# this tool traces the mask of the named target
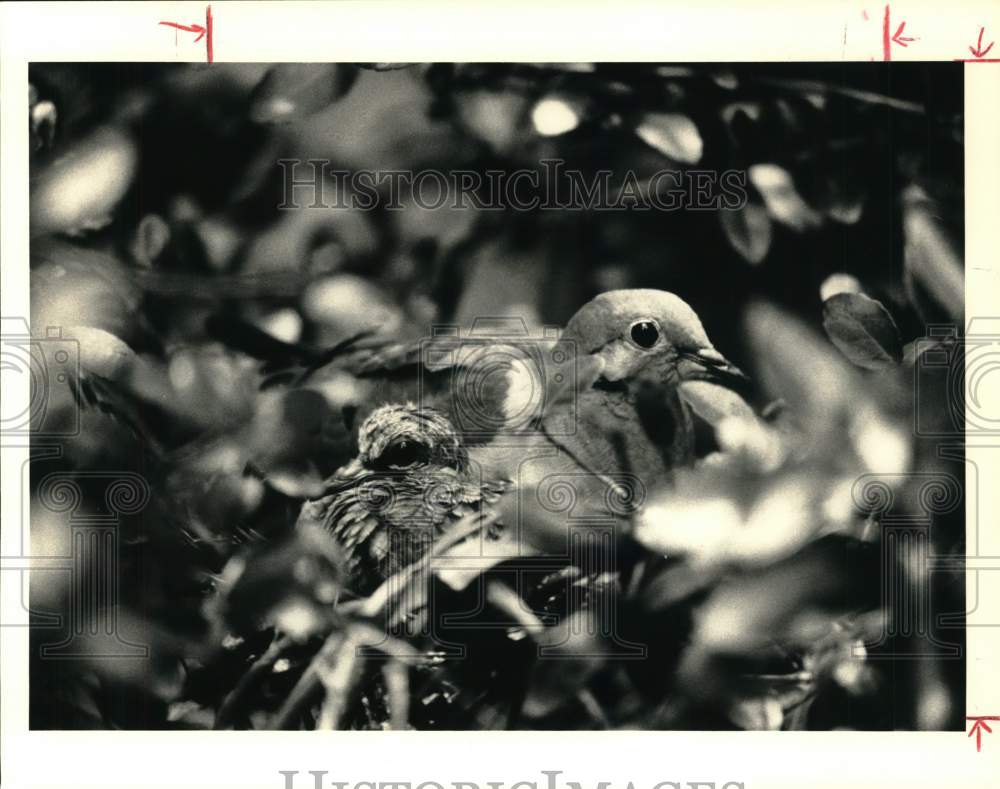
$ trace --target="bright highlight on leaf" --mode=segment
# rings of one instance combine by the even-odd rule
[[[646,144],[662,153],[671,159],[682,164],[695,165],[701,160],[703,153],[703,142],[696,125],[685,115],[673,113],[647,113],[636,128],[636,133]]]
[[[805,202],[796,189],[791,175],[786,169],[774,164],[757,164],[750,167],[748,173],[750,181],[761,194],[770,216],[776,220],[798,231],[802,231],[822,224],[821,216]]]
[[[577,127],[580,122],[580,117],[574,107],[565,100],[558,98],[545,98],[538,102],[534,107],[531,114],[532,122],[536,131],[543,136],[557,136],[568,133]]]
[[[835,273],[827,277],[820,286],[820,298],[825,301],[841,293],[856,294],[862,293],[862,287],[860,281],[852,275],[844,273]]]

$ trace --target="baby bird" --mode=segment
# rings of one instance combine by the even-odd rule
[[[323,496],[304,503],[297,524],[315,523],[333,533],[348,557],[354,592],[368,594],[387,578],[421,558],[447,526],[499,496],[504,486],[477,478],[459,436],[444,413],[433,408],[406,403],[379,406],[359,425],[357,458],[337,471],[327,482]]]

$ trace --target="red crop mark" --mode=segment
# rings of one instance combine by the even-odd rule
[[[208,64],[214,62],[213,44],[213,19],[211,5],[206,6],[206,18],[207,38],[206,42],[207,60]]]
[[[975,733],[976,737],[977,752],[981,751],[982,730],[992,734],[992,730],[986,721],[1000,721],[1000,716],[967,716],[966,719],[974,722],[967,736],[970,737]]]
[[[198,24],[184,25],[175,22],[163,21],[158,22],[161,25],[171,27],[181,31],[194,33],[198,34],[194,41],[195,44],[203,38],[206,39],[207,62],[212,63],[214,59],[213,48],[213,20],[211,6],[206,6],[206,22],[204,26]]]
[[[891,61],[891,41],[889,32],[890,18],[890,6],[886,5],[884,10],[883,33],[883,61]]]

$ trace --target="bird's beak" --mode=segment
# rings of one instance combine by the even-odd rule
[[[737,392],[746,391],[751,380],[739,369],[713,348],[704,348],[694,352],[684,352],[680,353],[677,364],[677,369],[681,381],[706,381],[730,388]]]

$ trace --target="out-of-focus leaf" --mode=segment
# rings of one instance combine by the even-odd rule
[[[762,648],[784,638],[798,640],[807,639],[809,632],[793,625],[805,613],[814,611],[816,623],[825,622],[825,628],[836,618],[860,608],[875,608],[879,602],[879,548],[841,537],[831,536],[810,544],[794,555],[764,568],[729,579],[720,585],[697,611],[693,642],[700,647],[718,654],[748,652]]]
[[[260,546],[254,551],[232,558],[223,571],[217,597],[211,603],[212,613],[237,633],[253,632],[272,622],[293,637],[300,640],[325,630],[338,621],[334,606],[340,595],[346,575],[345,565],[339,549],[332,536],[321,529],[307,526],[298,528],[292,537],[277,545]]]
[[[488,143],[496,152],[503,153],[509,151],[518,139],[518,130],[527,111],[527,102],[524,97],[511,93],[500,93],[489,91],[473,91],[460,93],[455,99],[460,121],[472,134]]]
[[[725,90],[736,90],[739,86],[739,79],[735,73],[729,69],[721,68],[711,73],[711,77],[714,83]]]
[[[723,419],[735,417],[756,421],[756,416],[748,403],[737,393],[726,387],[706,381],[686,381],[680,385],[679,390],[682,398],[694,409],[696,413],[712,425],[717,426]]]
[[[80,366],[82,370],[113,380],[128,373],[130,366],[136,362],[136,354],[127,344],[115,335],[101,329],[87,326],[68,327],[64,335],[78,343]]]
[[[133,238],[132,253],[136,262],[145,267],[152,267],[170,241],[171,235],[170,227],[163,218],[155,214],[149,214],[141,220]]]
[[[347,210],[326,210],[340,201],[350,201],[350,195],[337,193],[344,185],[326,181],[313,195],[307,190],[291,198],[297,201],[298,208],[283,211],[279,220],[252,239],[249,244],[241,272],[248,274],[281,271],[304,271],[312,262],[312,252],[333,238],[343,251],[343,259],[362,258],[372,253],[377,247],[377,239],[370,212]],[[312,207],[314,198],[319,201],[319,207]]]
[[[831,430],[847,411],[859,404],[866,394],[855,371],[830,345],[797,319],[777,308],[766,304],[754,304],[748,309],[746,317],[747,336],[753,352],[758,376],[771,396],[782,398],[798,414],[811,431]]]
[[[519,540],[516,529],[507,528],[494,538],[475,536],[459,543],[441,554],[433,563],[435,575],[451,588],[457,590],[465,589],[471,583],[497,565],[511,559],[537,555],[538,551],[525,542]]]
[[[903,205],[904,260],[908,274],[925,288],[947,312],[952,319],[961,320],[964,314],[964,264],[955,244],[936,215],[932,201],[920,187],[912,185],[905,189],[902,197]]]
[[[302,319],[297,310],[290,308],[283,308],[263,316],[256,322],[257,326],[270,335],[281,341],[289,343],[296,343],[300,340],[302,333]]]
[[[683,557],[702,567],[731,565],[745,567],[765,566],[793,554],[823,531],[839,528],[844,524],[829,522],[823,506],[829,493],[829,483],[815,466],[807,471],[790,470],[768,475],[756,475],[748,468],[707,466],[696,470],[678,473],[674,488],[658,495],[637,515],[633,537],[651,550],[674,558]]]
[[[324,327],[332,337],[351,336],[363,331],[373,330],[390,334],[400,327],[402,320],[401,310],[384,292],[368,279],[348,274],[339,274],[314,281],[304,292],[302,298],[302,311],[306,317]]]
[[[553,712],[584,689],[592,676],[603,666],[610,651],[609,644],[603,642],[599,634],[607,632],[608,622],[601,622],[601,607],[576,612],[560,624],[535,633],[534,637],[540,648],[539,659],[535,665],[522,711],[527,718],[541,718]]]
[[[912,441],[905,417],[893,411],[893,403],[902,395],[894,381],[882,382],[865,378],[832,347],[799,321],[770,306],[758,304],[751,307],[747,315],[748,336],[757,362],[757,371],[768,392],[786,401],[803,437],[811,436],[811,445],[801,449],[849,468],[869,468],[874,471],[902,473],[910,463]]]
[[[537,133],[543,136],[558,136],[568,133],[578,127],[584,114],[579,102],[571,98],[556,94],[544,97],[536,103],[531,112],[532,123]]]
[[[256,363],[244,355],[230,352],[215,343],[176,349],[167,362],[167,377],[178,409],[205,426],[218,427],[237,424],[253,410],[259,376]]]
[[[733,536],[741,527],[744,519],[740,502],[728,495],[716,495],[685,485],[677,490],[685,490],[650,502],[640,513],[632,536],[651,551],[672,557],[683,556],[697,564],[706,565],[725,562],[728,557],[728,545]]]
[[[254,121],[261,123],[282,123],[301,119],[323,109],[346,94],[353,84],[357,76],[357,68],[351,64],[339,63],[328,64],[312,63],[284,63],[272,67],[255,90],[252,99],[251,116]]]
[[[142,293],[128,269],[116,258],[109,254],[64,242],[47,239],[32,244],[31,315],[33,331],[43,336],[49,327],[87,326],[107,331],[127,342],[133,342]]]
[[[695,165],[700,161],[703,153],[703,143],[697,127],[691,119],[685,115],[674,113],[646,113],[636,127],[636,133],[645,143],[674,161],[684,164]]]
[[[734,210],[723,209],[719,213],[720,223],[728,241],[739,254],[750,263],[756,265],[763,261],[770,247],[772,235],[771,221],[764,206],[751,201]]]
[[[774,219],[800,232],[822,224],[822,217],[805,202],[796,189],[791,175],[787,170],[777,165],[768,163],[752,165],[748,171],[749,180],[762,195],[768,214]]]
[[[881,303],[864,295],[855,293],[839,293],[823,302],[823,325],[830,339],[852,362],[864,368],[876,370],[895,365],[902,360],[902,343],[898,328],[891,316]]]
[[[357,64],[359,68],[371,70],[378,72],[390,71],[408,68],[416,64],[415,63],[391,62],[381,62],[377,63],[361,63]]]
[[[138,160],[138,151],[132,138],[123,130],[105,125],[85,139],[78,142],[33,174],[30,192],[30,220],[32,236],[56,232],[72,232],[99,228],[110,222],[112,212],[131,184]]]
[[[749,731],[775,731],[780,730],[784,717],[784,712],[780,703],[775,697],[759,697],[757,698],[743,699],[733,703],[730,709],[730,718],[739,728]]]
[[[756,102],[737,102],[723,106],[720,111],[720,115],[732,140],[738,148],[752,148],[757,141],[758,133],[756,125],[761,119],[763,112],[761,105]]]
[[[46,100],[39,101],[38,93],[34,86],[29,83],[29,115],[30,119],[32,154],[42,149],[51,147],[55,136],[58,119],[57,108],[53,102]]]
[[[820,286],[820,298],[825,301],[840,293],[855,294],[862,293],[862,289],[861,284],[857,278],[852,275],[844,273],[835,273],[827,277]]]

